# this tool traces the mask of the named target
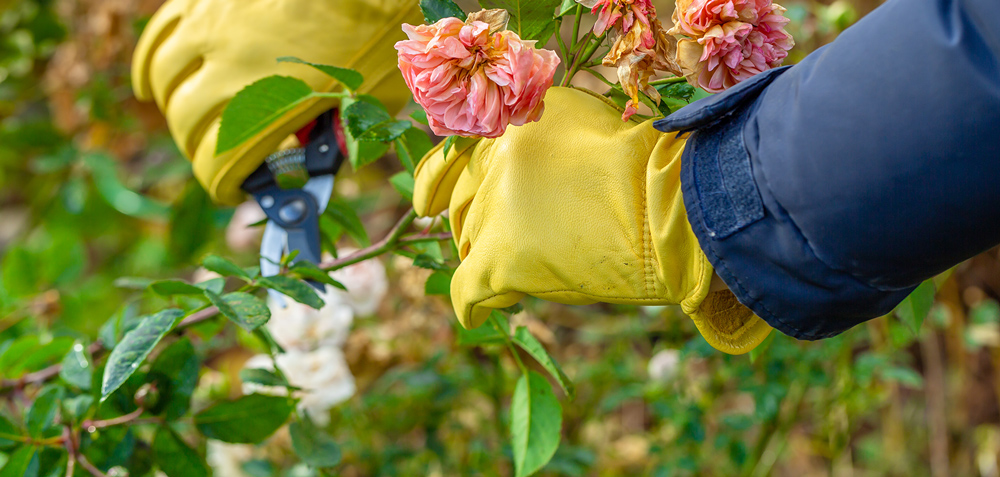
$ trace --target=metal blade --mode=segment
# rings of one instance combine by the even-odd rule
[[[332,195],[335,177],[331,174],[326,174],[311,178],[302,188],[316,199],[319,213],[322,214],[328,205]]]
[[[272,276],[277,275],[280,271],[280,262],[285,251],[287,243],[287,233],[280,227],[269,221],[266,225],[262,239],[260,254],[261,255],[260,264],[261,276]],[[271,289],[267,289],[269,296],[282,308],[287,307],[287,302],[284,295]]]

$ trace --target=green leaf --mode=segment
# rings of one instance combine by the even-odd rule
[[[277,59],[278,62],[287,62],[308,65],[337,80],[349,90],[354,91],[358,90],[362,84],[364,79],[360,72],[351,69],[328,65],[309,62],[290,56],[284,56]]]
[[[0,449],[6,449],[17,445],[25,439],[25,436],[22,436],[20,430],[12,423],[2,415],[0,415]]]
[[[360,141],[379,142],[392,142],[401,136],[408,129],[412,127],[412,123],[404,120],[394,120],[381,104],[365,101],[355,101],[343,111],[346,124],[351,136]]]
[[[152,444],[156,465],[169,477],[208,477],[210,473],[208,466],[202,457],[193,449],[186,444],[173,430],[166,426],[162,426],[156,432]]]
[[[426,24],[433,24],[443,18],[451,17],[455,17],[465,21],[467,16],[462,9],[452,0],[420,0],[419,4],[425,20]]]
[[[415,165],[433,148],[433,144],[429,136],[423,130],[414,127],[409,129],[399,138],[395,141],[395,148],[400,162],[412,177],[415,170]]]
[[[344,229],[349,236],[359,245],[363,247],[371,246],[371,242],[360,218],[352,206],[337,197],[333,197],[330,201],[324,215],[331,218]]]
[[[218,308],[221,313],[246,331],[250,332],[266,323],[270,318],[270,311],[265,302],[253,295],[243,292],[234,292],[221,296],[205,289],[204,294]]]
[[[94,184],[102,199],[120,213],[134,217],[149,219],[165,219],[170,211],[168,206],[152,200],[127,188],[118,177],[121,168],[117,161],[106,153],[102,152],[91,152],[82,157],[84,164],[90,169]]]
[[[429,276],[425,285],[425,295],[450,295],[450,291],[452,276],[451,274],[440,271],[436,271]]]
[[[149,287],[154,281],[153,279],[140,277],[119,277],[114,280],[113,285],[119,288],[137,290],[141,290]]]
[[[91,390],[94,368],[85,343],[78,341],[65,356],[62,361],[59,375],[63,380],[69,384],[86,391]]]
[[[155,414],[163,414],[168,421],[180,418],[186,413],[190,407],[191,398],[198,383],[200,367],[201,363],[192,344],[188,338],[182,338],[163,349],[152,363],[148,379],[156,383],[160,393],[160,399],[151,410]]]
[[[18,362],[14,365],[10,367],[9,376],[19,376],[24,373],[38,371],[60,360],[72,347],[75,341],[72,337],[63,336],[55,338],[51,341],[17,357]]]
[[[307,415],[301,419],[290,424],[289,431],[291,437],[293,450],[305,463],[313,467],[320,468],[337,466],[341,459],[340,448],[334,440],[314,425]]]
[[[272,434],[286,422],[294,407],[291,401],[285,397],[251,394],[232,401],[220,402],[194,415],[194,422],[199,431],[206,437],[232,443],[259,443]]]
[[[510,15],[510,20],[508,24],[508,29],[514,31],[524,40],[544,40],[545,30],[550,30],[553,23],[555,10],[561,5],[562,0],[479,0],[480,5],[485,9],[505,9]]]
[[[546,351],[544,347],[530,332],[526,327],[521,326],[516,329],[512,339],[518,346],[532,356],[559,384],[567,395],[572,399],[575,395],[575,391],[573,383],[565,374],[556,360]]]
[[[113,349],[122,337],[127,333],[139,325],[141,321],[136,315],[136,306],[133,304],[127,304],[119,309],[108,321],[104,323],[99,331],[99,340],[106,349]],[[147,285],[141,288],[146,288]]]
[[[453,148],[455,143],[459,140],[460,136],[448,136],[444,141],[443,152],[443,156],[447,162],[449,152]]]
[[[63,419],[73,423],[78,423],[83,419],[87,417],[95,402],[94,396],[87,394],[83,394],[62,400],[62,406],[65,413]]]
[[[413,265],[420,268],[438,271],[451,271],[448,267],[434,258],[427,254],[418,254],[414,259]]]
[[[400,172],[389,178],[389,182],[398,193],[409,202],[412,202],[415,184],[413,176],[408,172]]]
[[[290,271],[300,278],[306,279],[333,286],[339,289],[346,291],[347,289],[344,285],[331,277],[329,273],[323,270],[313,263],[306,261],[299,261],[292,265]]]
[[[319,296],[314,288],[302,281],[294,278],[279,275],[268,277],[261,277],[258,281],[261,285],[279,292],[300,303],[305,304],[318,310],[324,306],[324,302]]]
[[[418,108],[410,114],[410,117],[416,121],[426,126],[430,125],[429,123],[426,112],[422,107],[418,106]]]
[[[545,465],[552,457],[558,447],[561,435],[562,409],[548,382],[544,377],[532,370],[518,380],[511,403],[511,423],[512,447],[517,477],[531,475]]]
[[[213,254],[205,257],[201,262],[203,267],[225,277],[234,276],[249,281],[253,279],[246,271],[227,259]]]
[[[562,0],[562,4],[560,6],[556,17],[560,17],[565,15],[569,13],[575,9],[579,4],[574,0]]]
[[[314,94],[312,90],[303,80],[282,76],[269,76],[250,84],[237,93],[228,104],[222,114],[216,150],[217,155],[232,149],[260,132]]]
[[[47,386],[36,396],[25,416],[25,425],[29,434],[36,438],[43,437],[44,432],[54,424],[54,419],[62,398],[64,397],[65,391],[61,386]]]
[[[203,289],[180,280],[169,279],[154,282],[150,285],[150,289],[156,293],[163,296],[184,295],[200,295],[203,293]]]
[[[169,332],[178,323],[184,312],[178,309],[167,309],[145,319],[133,330],[124,336],[120,343],[112,350],[105,368],[102,386],[102,401],[123,384],[135,371],[165,334]]]
[[[207,290],[217,294],[219,294],[223,292],[225,285],[225,279],[221,277],[215,277],[217,278],[212,278],[205,281],[194,284],[197,287],[202,290]]]
[[[460,346],[476,346],[498,344],[504,344],[507,336],[492,326],[483,325],[473,329],[466,329],[458,324],[458,337],[457,341]]]
[[[251,383],[271,387],[283,387],[287,388],[291,387],[286,379],[272,371],[266,369],[256,368],[244,368],[239,372],[240,380],[244,383]]]
[[[381,158],[389,150],[389,144],[381,142],[363,141],[359,141],[351,132],[351,127],[344,128],[347,145],[348,157],[355,171],[356,170]],[[384,111],[386,107],[376,98],[369,95],[357,95],[356,98],[347,97],[342,99],[341,104],[341,108],[345,111],[354,104],[360,102],[365,102],[376,106]]]
[[[40,464],[40,448],[33,446],[25,446],[18,449],[10,456],[8,461],[0,470],[0,477],[38,477]]]
[[[26,335],[18,338],[5,350],[0,355],[0,374],[6,378],[17,377],[11,370],[27,355],[40,347],[39,337],[31,335]]]
[[[897,316],[907,327],[914,335],[918,335],[921,327],[930,310],[934,303],[935,287],[932,280],[927,280],[922,283],[905,299],[898,305],[895,311]]]

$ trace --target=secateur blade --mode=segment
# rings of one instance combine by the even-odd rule
[[[269,219],[262,238],[260,267],[262,276],[272,276],[280,273],[280,263],[284,255],[293,251],[299,252],[292,262],[307,261],[317,265],[321,258],[321,247],[319,219],[329,203],[333,190],[335,175],[344,159],[336,137],[336,111],[329,111],[301,131],[300,138],[307,137],[304,148],[285,150],[271,155],[243,184],[243,189],[252,194]],[[285,296],[272,290],[268,290],[271,297],[282,307],[286,306]],[[319,282],[307,281],[320,292],[325,291],[325,285]]]

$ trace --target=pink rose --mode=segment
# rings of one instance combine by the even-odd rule
[[[592,9],[592,13],[598,15],[593,30],[595,35],[603,35],[609,28],[616,27],[620,33],[627,33],[631,31],[637,19],[646,27],[641,38],[643,47],[649,49],[654,48],[655,42],[650,19],[656,18],[655,8],[649,0],[576,0],[581,4]]]
[[[543,112],[543,96],[552,83],[555,70],[560,61],[555,52],[534,48],[534,41],[523,41],[512,31],[490,32],[490,25],[482,21],[463,22],[456,18],[445,18],[432,25],[412,26],[404,23],[403,28],[409,39],[397,42],[398,66],[417,103],[426,110],[431,129],[438,135],[453,135],[495,137],[502,135],[509,124],[519,125],[538,120]]]
[[[691,36],[678,42],[678,61],[691,82],[710,92],[720,92],[761,72],[780,66],[794,44],[792,37],[783,28],[790,20],[783,15],[785,8],[766,0],[679,0],[674,15],[675,26],[669,33]]]

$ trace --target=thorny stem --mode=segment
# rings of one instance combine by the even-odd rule
[[[592,33],[589,32],[586,41],[581,44],[586,45],[581,53],[574,57],[572,65],[566,72],[560,86],[568,86],[575,75],[582,67],[586,66],[597,50],[602,44],[606,34],[596,37],[592,43],[587,44]]]
[[[687,78],[678,76],[654,80],[649,82],[650,85],[656,85],[665,84],[678,83],[685,82]]]
[[[141,407],[130,413],[112,419],[93,421],[84,421],[81,426],[82,428],[87,430],[92,429],[101,429],[127,423],[134,421],[141,416],[144,411]]]
[[[416,217],[416,213],[411,209],[393,228],[385,237],[377,243],[356,252],[346,257],[323,263],[318,266],[327,271],[333,271],[377,256],[399,247],[419,243],[449,240],[453,236],[449,232],[433,234],[422,233],[403,237],[403,235]],[[17,379],[8,379],[0,380],[0,394],[4,393],[9,389],[23,389],[26,385],[45,382],[57,376],[61,369],[61,364],[55,364],[42,370],[29,374]],[[208,306],[189,315],[177,325],[176,329],[182,329],[200,323],[216,316],[219,312],[215,306]],[[105,349],[100,342],[95,342],[87,348],[92,355]]]
[[[556,32],[555,36],[559,47],[562,58],[569,58],[569,51],[566,46],[561,34],[562,16],[556,20]],[[575,35],[574,40],[575,42]]]
[[[577,47],[578,43],[579,35],[579,30],[582,18],[583,12],[583,7],[579,3],[576,7],[576,11],[573,30],[571,46],[571,50],[575,51]]]

